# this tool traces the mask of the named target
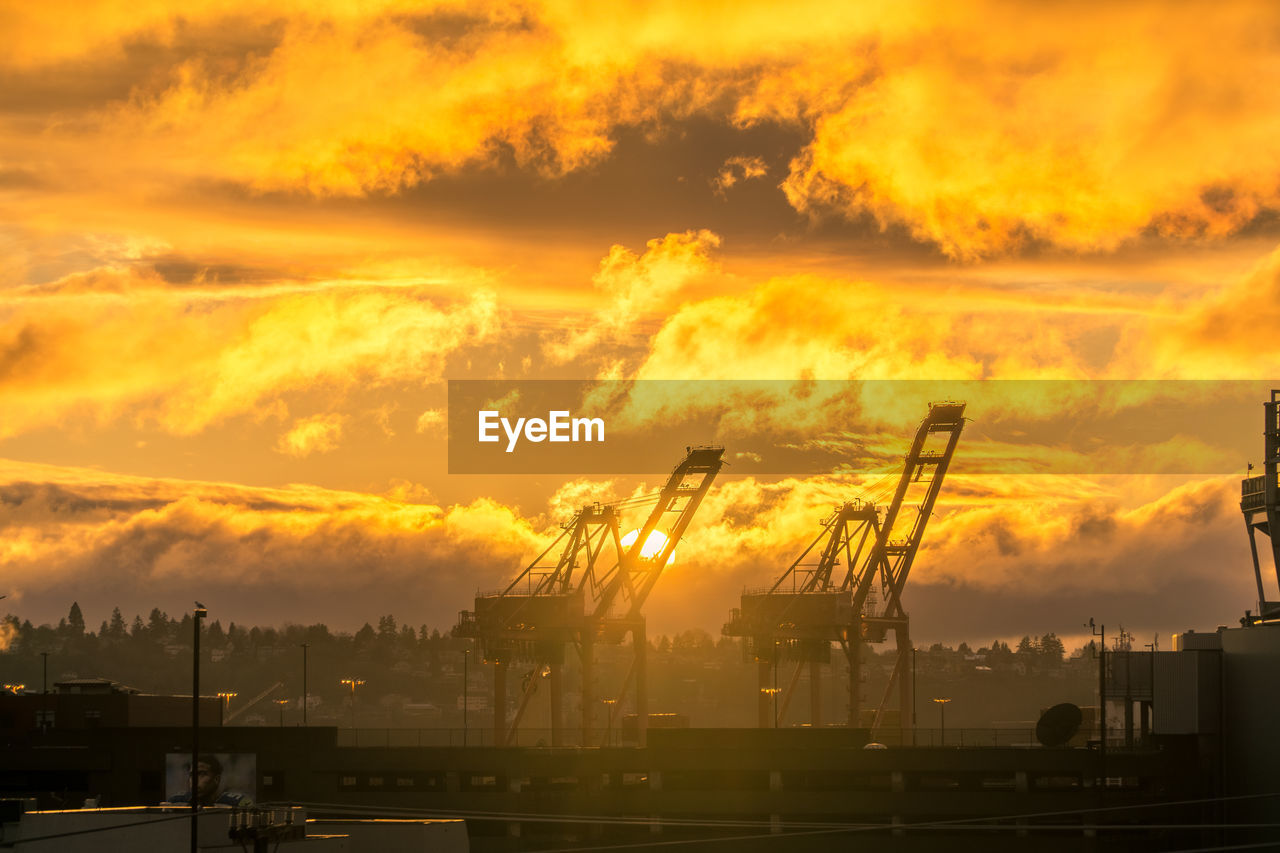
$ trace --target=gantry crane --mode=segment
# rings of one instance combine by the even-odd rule
[[[566,647],[576,647],[581,665],[582,697],[582,743],[589,744],[594,728],[594,650],[597,643],[620,644],[630,634],[633,648],[632,665],[609,712],[613,715],[634,683],[640,742],[644,741],[648,714],[646,674],[647,639],[642,608],[722,465],[723,446],[687,447],[685,459],[675,467],[634,540],[625,545],[620,530],[621,512],[627,503],[583,506],[563,528],[561,535],[501,592],[476,595],[474,611],[462,611],[457,634],[479,639],[484,659],[493,669],[494,744],[511,744],[531,699],[543,679],[549,682],[553,746],[562,744],[562,674]],[[533,665],[524,681],[514,721],[508,726],[505,718],[507,670],[514,662]],[[650,539],[655,532],[662,534],[659,541]]]
[[[1245,622],[1255,622],[1280,618],[1280,601],[1266,601],[1256,535],[1259,531],[1269,538],[1278,583],[1280,583],[1280,390],[1271,390],[1271,402],[1264,403],[1265,415],[1263,475],[1242,480],[1241,501],[1240,505],[1248,531],[1258,593],[1258,612],[1256,616],[1247,612]]]
[[[860,692],[862,644],[883,642],[892,629],[898,653],[884,694],[870,725],[878,727],[895,684],[899,688],[901,713],[905,716],[912,704],[910,679],[906,677],[911,647],[909,620],[900,598],[964,424],[964,402],[932,403],[904,459],[905,464],[889,505],[882,508],[864,500],[844,503],[822,522],[822,531],[769,589],[743,593],[740,607],[733,610],[723,634],[745,638],[745,653],[758,664],[760,726],[774,726],[786,713],[803,670],[808,665],[812,725],[821,725],[820,666],[829,662],[832,643],[840,645],[850,672],[848,726],[858,726],[861,718]],[[778,666],[785,659],[797,664],[785,687],[776,685]],[[904,504],[914,507],[914,514],[902,512]]]

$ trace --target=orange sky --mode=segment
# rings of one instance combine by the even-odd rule
[[[86,2],[0,3],[0,324],[0,560],[12,613],[37,622],[57,619],[78,598],[92,623],[121,608],[181,612],[197,597],[226,622],[326,621],[345,630],[390,611],[402,622],[448,627],[478,588],[501,586],[584,495],[628,495],[652,481],[447,475],[443,411],[446,378],[837,379],[1274,379],[1280,376],[1280,49],[1280,10],[1270,3],[931,4],[749,3]],[[978,476],[949,483],[907,593],[918,640],[1075,633],[1090,616],[1141,635],[1233,622],[1256,597],[1234,491],[1247,459],[1217,461],[1216,476]],[[701,626],[716,632],[740,590],[778,575],[829,505],[854,496],[883,471],[804,478],[722,476],[649,606],[651,633]],[[881,409],[874,440],[905,443],[922,412]],[[1107,460],[1211,451],[1186,443],[1100,448]],[[820,411],[790,411],[789,424],[815,442],[842,437]],[[1223,444],[1260,433],[1251,420],[1219,427]],[[1064,415],[1043,400],[1038,417]]]

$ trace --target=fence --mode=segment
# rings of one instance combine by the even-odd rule
[[[1039,747],[1034,728],[949,728],[881,729],[873,732],[870,741],[891,747],[1006,748],[1026,748]],[[394,728],[388,729],[342,728],[337,731],[337,745],[344,747],[492,747],[496,743],[491,726],[464,729],[458,728]],[[615,727],[611,729],[600,728],[591,732],[587,746],[636,747],[634,734]],[[518,729],[506,745],[521,747],[552,747],[552,730],[544,728]],[[582,730],[575,728],[563,730],[560,745],[566,747],[582,747]],[[1109,744],[1122,745],[1109,737]],[[1084,739],[1080,736],[1078,745],[1084,746]]]

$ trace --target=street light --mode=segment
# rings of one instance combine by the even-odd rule
[[[771,697],[773,702],[773,716],[774,728],[778,728],[778,716],[777,697],[781,690],[776,687],[761,688],[761,693]]]
[[[4,683],[3,687],[16,695],[24,689],[26,685],[19,683],[14,684]]]
[[[615,698],[605,698],[600,701],[607,706],[606,723],[607,721],[606,736],[606,745],[611,745],[611,736],[612,718],[613,706],[619,701]]]
[[[277,699],[273,702],[278,705],[279,713],[280,728],[284,728],[284,721],[283,712],[285,707],[288,703],[288,699]]]
[[[1106,758],[1107,748],[1107,702],[1106,651],[1105,624],[1099,624],[1091,617],[1085,627],[1090,627],[1092,635],[1101,638],[1098,647],[1099,675],[1099,721],[1100,725],[1099,756],[1100,771],[1099,776],[1100,785],[1098,789],[1100,798],[1106,785],[1107,762]]]
[[[237,692],[219,692],[215,695],[224,701],[224,714],[229,711],[229,707],[231,699],[239,695]]]
[[[344,685],[349,686],[350,690],[351,712],[351,725],[354,730],[355,726],[355,692],[357,687],[365,685],[365,681],[360,679],[349,678],[347,679],[342,679],[340,683]]]
[[[198,814],[200,807],[199,798],[196,794],[198,787],[199,741],[199,720],[200,680],[199,676],[201,620],[207,617],[207,609],[197,600],[193,609],[193,679],[192,702],[192,749],[190,769],[191,813],[190,836],[190,853],[198,853]]]
[[[941,722],[941,744],[945,746],[945,705],[951,701],[951,698],[934,698],[931,700],[939,705]]]
[[[912,682],[911,692],[912,698],[912,735],[913,747],[917,745],[917,682],[916,678],[917,670],[917,648],[912,646],[912,670],[911,674]]]

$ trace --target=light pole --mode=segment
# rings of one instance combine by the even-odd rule
[[[917,648],[913,646],[912,651],[912,723],[913,747],[917,745],[917,688],[916,684],[917,662]]]
[[[279,719],[280,727],[284,728],[284,719],[283,712],[285,707],[288,703],[288,699],[277,699],[273,702],[278,705],[279,713]]]
[[[778,727],[777,697],[780,692],[779,688],[775,687],[762,688],[761,692],[772,698],[773,708],[773,716],[774,728]]]
[[[945,746],[945,705],[952,700],[949,698],[946,697],[942,698],[933,698],[932,701],[938,703],[940,711],[941,733],[940,738],[942,746]]]
[[[193,680],[192,703],[192,750],[190,770],[191,812],[190,837],[190,853],[198,853],[198,830],[197,823],[200,806],[198,794],[199,734],[199,686],[200,646],[201,620],[207,617],[207,610],[200,602],[195,602],[193,613]]]
[[[227,712],[228,712],[231,699],[237,696],[238,692],[217,692],[217,697],[223,700],[223,705],[224,719]]]
[[[775,637],[774,644],[773,669],[773,686],[770,694],[773,698],[773,708],[774,728],[778,728],[778,706],[777,702],[778,688],[779,645],[778,641]]]
[[[309,644],[305,642],[300,645],[303,651],[303,714],[303,726],[307,727],[307,713],[309,701],[307,682],[307,655]]]
[[[464,724],[463,729],[463,746],[467,746],[468,728],[469,694],[469,658],[471,651],[469,648],[464,650],[464,691],[463,720]]]
[[[349,678],[341,680],[341,684],[349,686],[350,690],[351,710],[351,726],[354,731],[356,722],[355,711],[355,699],[356,687],[365,685],[365,681],[360,679]]]
[[[619,701],[615,698],[605,698],[600,701],[607,706],[606,717],[606,745],[611,745],[611,738],[612,718],[613,706]]]
[[[1093,635],[1101,638],[1098,646],[1099,674],[1099,717],[1100,725],[1099,762],[1101,766],[1099,796],[1106,785],[1107,715],[1105,648],[1105,625],[1097,625],[1092,617],[1086,627],[1090,628]]]

